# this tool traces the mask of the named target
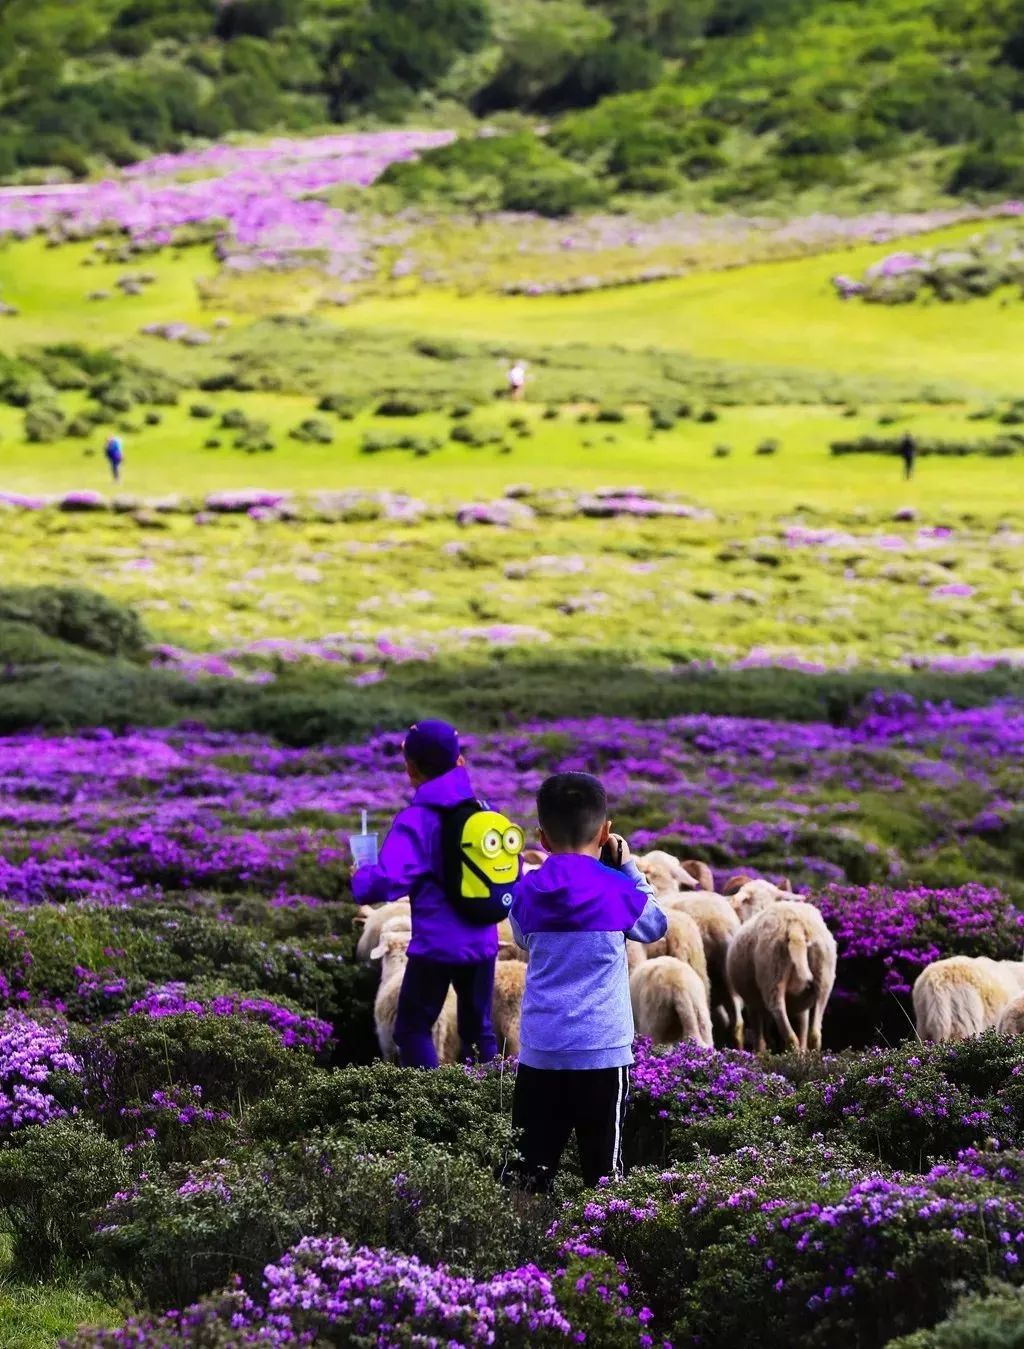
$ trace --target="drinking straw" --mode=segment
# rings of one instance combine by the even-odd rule
[[[367,810],[363,809],[361,813],[361,832],[363,835],[367,835]]]

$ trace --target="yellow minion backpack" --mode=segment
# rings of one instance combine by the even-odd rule
[[[483,801],[471,799],[440,811],[444,892],[453,907],[466,921],[483,926],[497,923],[506,917],[513,898],[513,888],[521,874],[521,854],[525,843],[523,830],[502,814],[492,810]]]

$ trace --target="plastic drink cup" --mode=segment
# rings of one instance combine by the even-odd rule
[[[375,865],[378,859],[378,835],[374,833],[360,833],[349,836],[349,842],[352,855],[356,867],[365,867]]]

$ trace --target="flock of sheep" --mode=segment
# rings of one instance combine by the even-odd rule
[[[662,1045],[688,1040],[710,1048],[717,1043],[742,1048],[749,1032],[751,1046],[765,1053],[769,1028],[774,1027],[781,1048],[804,1052],[821,1050],[823,1017],[836,979],[837,946],[818,909],[795,895],[789,886],[745,877],[735,878],[718,894],[706,863],[679,860],[667,852],[653,851],[636,859],[669,919],[664,938],[649,945],[625,943],[636,1032]],[[913,1000],[918,1036],[923,1040],[963,1040],[993,1027],[1006,1034],[1024,1034],[1024,963],[957,956],[930,963],[915,982]],[[412,931],[409,900],[358,911],[357,959],[380,963],[380,983],[374,1005],[380,1050],[386,1059],[395,1059],[394,1024]],[[493,1026],[503,1054],[518,1056],[527,955],[514,942],[508,922],[501,924],[493,1003]],[[454,991],[450,993],[433,1031],[440,1062],[457,1062],[460,1050]],[[542,865],[544,854],[530,850],[523,856],[526,871]]]

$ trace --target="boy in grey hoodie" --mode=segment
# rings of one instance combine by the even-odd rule
[[[646,943],[662,938],[668,922],[622,839],[610,833],[605,790],[597,779],[585,773],[562,773],[548,779],[539,790],[537,805],[542,843],[550,855],[541,868],[517,884],[509,916],[515,939],[529,954],[521,1027],[521,1049],[513,1105],[513,1127],[520,1131],[521,1179],[529,1189],[550,1190],[569,1136],[575,1129],[585,1184],[595,1186],[601,1177],[620,1174],[622,1124],[628,1097],[634,1031],[625,952],[626,939]]]

